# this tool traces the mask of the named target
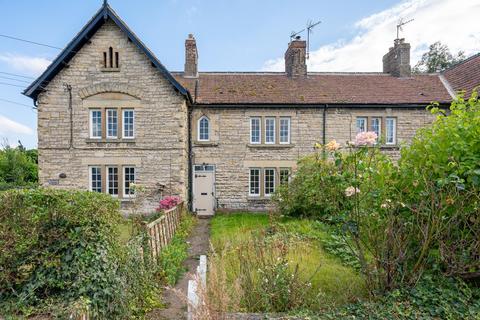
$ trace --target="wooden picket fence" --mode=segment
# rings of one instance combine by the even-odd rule
[[[162,216],[156,220],[152,222],[143,224],[147,233],[150,237],[149,241],[149,245],[152,258],[155,259],[160,253],[163,248],[169,244],[175,233],[181,221],[183,213],[183,209],[184,203],[182,202],[176,206],[168,210],[166,210]]]

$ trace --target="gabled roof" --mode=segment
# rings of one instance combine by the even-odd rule
[[[362,105],[384,105],[409,106],[413,105],[424,106],[434,101],[442,103],[449,103],[452,98],[437,74],[422,74],[409,77],[395,77],[385,73],[335,73],[311,72],[305,77],[290,78],[283,72],[200,72],[197,79],[184,78],[182,73],[173,72],[174,76],[194,95],[195,104],[210,105],[284,104],[305,105],[319,104]]]
[[[446,78],[453,89],[457,92],[461,91],[465,91],[465,97],[470,97],[472,90],[476,87],[480,86],[480,52],[468,58],[461,62],[450,67],[443,72],[444,77]]]
[[[80,49],[108,19],[111,19],[146,56],[150,59],[152,63],[169,82],[184,96],[191,101],[190,93],[181,85],[154,55],[120,18],[108,4],[105,0],[104,3],[100,9],[56,58],[42,74],[29,86],[24,90],[23,94],[36,100],[39,94],[44,88],[68,63]]]

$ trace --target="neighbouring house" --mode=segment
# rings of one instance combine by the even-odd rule
[[[357,132],[370,130],[378,133],[382,149],[394,157],[398,157],[400,144],[409,142],[417,129],[431,122],[433,118],[424,108],[433,100],[447,106],[458,89],[470,90],[480,82],[480,56],[475,56],[442,74],[410,74],[410,45],[399,38],[383,57],[383,72],[347,73],[307,72],[306,42],[299,38],[292,39],[285,53],[285,72],[199,72],[196,39],[190,34],[185,43],[185,67],[183,72],[170,72],[115,13],[106,2],[51,64],[46,71],[25,90],[24,94],[32,98],[38,108],[39,178],[43,186],[81,189],[107,193],[119,198],[125,211],[135,198],[132,182],[146,187],[142,210],[153,210],[162,196],[177,195],[188,201],[192,209],[200,215],[210,215],[217,209],[266,210],[269,206],[269,199],[279,184],[286,183],[299,158],[311,153],[316,142],[324,143],[334,139],[342,143],[353,140]]]

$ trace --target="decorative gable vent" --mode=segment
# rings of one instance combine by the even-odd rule
[[[106,69],[118,69],[119,67],[119,53],[118,51],[114,51],[112,47],[109,47],[108,51],[103,52],[103,67]]]

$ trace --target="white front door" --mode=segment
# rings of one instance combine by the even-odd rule
[[[213,215],[215,207],[215,167],[212,165],[194,165],[193,176],[193,210],[199,215]]]

